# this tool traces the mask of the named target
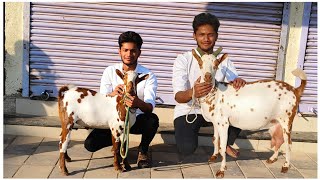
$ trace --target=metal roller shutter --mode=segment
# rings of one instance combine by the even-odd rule
[[[144,41],[142,48],[142,54],[138,62],[153,71],[157,75],[159,85],[157,95],[164,100],[164,104],[174,104],[171,81],[173,62],[178,54],[195,48],[196,44],[192,37],[192,22],[195,15],[205,11],[213,13],[220,19],[221,25],[219,32],[219,39],[215,46],[222,46],[234,63],[241,77],[249,81],[267,78],[275,79],[276,70],[283,12],[283,3],[169,3],[113,3],[109,2],[97,3],[54,3],[39,2],[31,4],[30,41],[30,89],[34,95],[38,95],[45,90],[49,91],[51,96],[56,96],[59,87],[69,83],[98,90],[102,73],[107,66],[119,62],[117,38],[122,32],[131,30],[140,34]]]
[[[318,79],[317,70],[317,65],[318,61],[317,56],[317,47],[318,49],[317,42],[317,3],[312,3],[311,10],[307,40],[305,56],[303,66],[303,68],[307,75],[307,85],[305,90],[301,98],[301,101],[299,109],[300,112],[308,112],[313,111],[318,108],[317,107],[317,77]]]

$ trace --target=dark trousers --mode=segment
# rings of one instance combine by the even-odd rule
[[[198,145],[198,133],[200,129],[201,126],[206,123],[202,115],[198,114],[196,120],[192,123],[191,124],[186,122],[186,116],[181,116],[177,118],[174,120],[175,136],[176,143],[179,153],[183,155],[188,155],[193,153],[196,149]],[[241,130],[241,129],[231,126],[229,126],[228,133],[228,138],[227,145],[233,145]],[[195,118],[195,114],[191,114],[188,116],[188,120],[191,121]]]
[[[141,114],[137,116],[135,124],[130,128],[130,133],[133,134],[142,134],[141,142],[139,146],[139,151],[143,153],[147,153],[148,152],[148,148],[150,144],[156,133],[159,126],[159,120],[157,115],[152,113],[144,113],[146,114]],[[85,141],[84,145],[87,150],[91,152],[94,152],[108,146],[112,146],[112,137],[111,130],[109,129],[94,129],[88,136]]]

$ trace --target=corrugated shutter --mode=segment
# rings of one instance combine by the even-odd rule
[[[222,46],[234,63],[241,77],[251,81],[266,78],[275,78],[282,19],[283,3],[162,3],[140,3],[136,2],[132,3],[53,3],[39,2],[31,4],[30,58],[30,89],[35,96],[46,90],[52,91],[51,96],[56,96],[58,87],[70,83],[98,90],[102,73],[106,67],[120,61],[117,50],[118,48],[117,39],[122,32],[131,30],[140,34],[144,41],[142,48],[142,54],[138,62],[157,74],[159,86],[157,95],[164,100],[164,104],[174,104],[171,81],[173,63],[178,54],[195,48],[196,44],[192,37],[192,22],[195,15],[206,11],[214,14],[221,20],[221,26],[219,32],[219,39],[215,47]]]
[[[303,68],[306,73],[308,77],[306,78],[308,79],[306,88],[301,98],[301,101],[299,110],[302,112],[308,112],[312,111],[313,108],[317,110],[317,77],[318,79],[317,70],[317,65],[318,61],[317,56],[317,48],[318,50],[317,41],[317,8],[317,3],[312,3],[310,19],[309,23],[309,27],[307,41],[305,57],[303,65]]]

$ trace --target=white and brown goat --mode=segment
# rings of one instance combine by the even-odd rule
[[[121,165],[119,161],[120,157],[120,142],[122,139],[124,134],[125,120],[127,109],[124,103],[124,99],[125,94],[136,95],[136,87],[139,82],[147,78],[149,74],[147,74],[139,78],[137,73],[133,71],[129,71],[124,74],[122,74],[117,68],[116,73],[123,81],[125,86],[124,91],[125,92],[123,96],[115,96],[113,97],[101,94],[89,89],[72,86],[64,86],[60,88],[58,96],[59,116],[60,116],[62,132],[61,133],[61,139],[59,145],[60,152],[59,165],[61,170],[64,175],[68,175],[68,171],[66,167],[65,161],[70,162],[71,160],[67,153],[67,147],[70,140],[71,131],[75,123],[90,128],[111,129],[114,155],[114,164],[115,170],[121,172],[125,169],[130,170],[131,168],[126,157],[123,161],[124,169]],[[129,119],[130,127],[135,123],[136,119],[135,111],[129,110]]]
[[[228,128],[230,125],[245,130],[252,130],[269,129],[272,138],[271,143],[271,147],[275,147],[274,154],[266,161],[271,164],[277,160],[280,146],[285,142],[286,148],[286,160],[280,171],[284,173],[288,171],[290,164],[290,155],[292,143],[291,138],[292,125],[302,93],[306,85],[306,75],[302,70],[297,69],[292,72],[294,76],[298,77],[302,80],[300,85],[297,89],[282,81],[274,80],[262,80],[248,83],[238,91],[230,85],[225,83],[219,83],[215,81],[215,75],[219,64],[227,58],[227,54],[223,54],[219,59],[211,55],[204,55],[200,58],[193,49],[193,56],[197,59],[201,72],[201,82],[210,82],[214,85],[210,93],[203,97],[199,98],[202,114],[206,121],[212,122],[214,126],[214,135],[213,139],[214,147],[214,151],[209,161],[216,161],[219,151],[222,158],[221,168],[216,173],[216,177],[224,177],[224,172],[226,168],[226,150],[228,135]]]

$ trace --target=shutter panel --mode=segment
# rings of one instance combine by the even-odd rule
[[[142,53],[138,61],[157,75],[159,85],[157,95],[164,100],[164,104],[174,104],[172,85],[172,66],[177,55],[196,47],[196,43],[193,39],[192,23],[194,16],[202,12],[209,12],[215,14],[220,20],[219,38],[215,47],[222,46],[238,70],[240,77],[250,81],[267,78],[275,79],[276,65],[278,57],[283,7],[283,3],[174,3],[149,3],[145,2],[123,3],[114,3],[110,2],[96,3],[55,3],[37,2],[31,4],[30,65],[30,89],[34,95],[38,95],[45,90],[49,91],[51,96],[57,96],[57,89],[64,84],[73,84],[98,90],[103,70],[108,66],[120,62],[117,40],[121,33],[130,30],[138,33],[143,37]]]
[[[317,9],[317,3],[312,3],[311,11],[308,34],[306,48],[305,57],[303,65],[303,68],[307,75],[307,83],[306,88],[301,98],[300,106],[299,110],[302,112],[308,112],[312,111],[313,108],[317,110],[317,80],[318,76],[317,71],[317,65],[318,61],[317,56]]]

